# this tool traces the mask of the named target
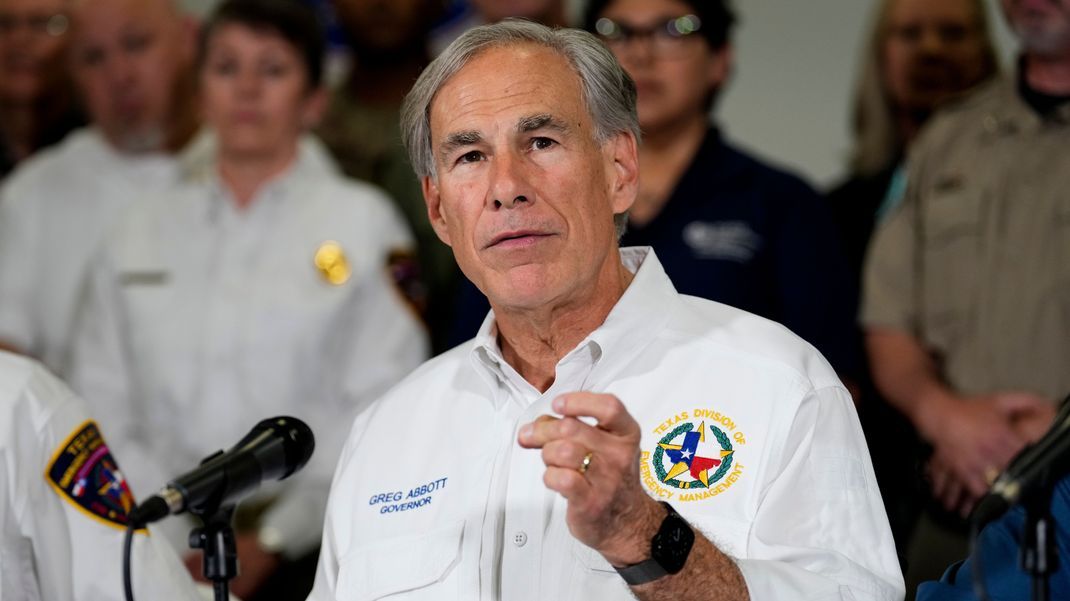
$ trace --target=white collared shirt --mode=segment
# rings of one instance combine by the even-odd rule
[[[316,452],[302,472],[278,486],[265,486],[264,495],[281,495],[263,519],[261,534],[272,533],[271,545],[294,557],[316,546],[331,475],[353,417],[427,357],[427,332],[393,286],[387,267],[389,252],[411,247],[411,237],[386,196],[370,186],[332,175],[303,146],[292,169],[265,186],[245,209],[238,209],[212,165],[190,171],[189,180],[170,194],[130,210],[92,265],[85,314],[78,320],[71,373],[72,385],[88,399],[121,455],[137,458],[127,468],[139,499],[198,464],[208,454],[236,443],[261,419],[290,414],[311,425],[316,437]],[[318,253],[332,245],[342,250],[350,275],[334,280],[315,264]]]
[[[71,330],[89,260],[110,227],[130,204],[150,198],[174,182],[178,174],[178,161],[164,153],[124,154],[115,151],[96,127],[72,131],[59,145],[33,156],[6,180],[0,192],[0,339],[38,358],[58,374],[66,375]]]
[[[541,452],[519,448],[516,438],[519,426],[549,412],[553,397],[577,390],[610,393],[619,397],[644,430],[641,444],[643,484],[652,496],[665,500],[739,565],[753,599],[902,599],[904,586],[888,524],[851,397],[817,351],[777,324],[718,303],[676,294],[652,250],[622,249],[622,262],[637,275],[604,323],[559,362],[553,386],[541,394],[501,358],[491,313],[475,340],[428,362],[356,420],[332,485],[313,600],[553,600],[633,599],[624,582],[601,556],[571,537],[565,521],[566,501],[543,485]],[[672,455],[691,450],[709,468],[691,473],[692,455],[676,469]],[[689,448],[687,431],[700,431]]]
[[[34,361],[0,351],[0,551],[0,599],[7,601],[123,601],[122,575],[123,526],[96,515],[49,478],[50,473],[65,473],[63,453],[90,422],[85,403]],[[133,547],[131,571],[136,598],[194,601],[200,598],[184,566],[162,537],[137,534]],[[70,454],[79,459],[80,473],[104,460],[111,460],[105,444],[103,456],[99,451]],[[102,484],[90,477],[90,486]],[[102,475],[106,472],[89,470],[90,474]],[[73,496],[76,483],[67,488]]]

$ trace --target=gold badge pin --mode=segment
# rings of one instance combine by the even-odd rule
[[[329,283],[336,286],[344,285],[351,276],[352,270],[349,262],[341,246],[336,241],[326,241],[319,246],[314,258],[314,263],[323,278]]]

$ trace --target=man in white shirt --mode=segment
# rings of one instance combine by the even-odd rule
[[[122,551],[128,513],[134,502],[127,483],[95,422],[90,419],[84,402],[34,361],[0,351],[0,483],[0,568],[0,599],[7,601],[76,601],[80,600],[123,601]],[[133,588],[136,599],[198,600],[192,580],[164,539],[140,532],[135,535],[131,566]]]
[[[674,599],[902,599],[904,588],[893,544],[851,397],[816,350],[774,323],[726,306],[676,294],[652,250],[617,248],[616,235],[637,191],[637,128],[634,85],[606,49],[589,34],[514,21],[472,29],[456,41],[420,76],[403,109],[403,130],[438,235],[451,246],[464,273],[488,296],[493,309],[476,339],[427,363],[357,419],[336,472],[327,514],[317,579],[310,599],[374,599],[400,593],[407,599]]]
[[[187,145],[196,127],[191,100],[194,33],[191,25],[169,0],[76,0],[71,7],[70,69],[94,125],[71,133],[61,144],[27,161],[14,172],[0,190],[0,346],[37,357],[55,371],[65,376],[70,332],[90,255],[118,215],[131,203],[153,195],[173,180],[178,168],[173,154]]]

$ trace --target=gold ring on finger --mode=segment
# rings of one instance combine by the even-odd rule
[[[580,474],[585,474],[588,470],[590,466],[593,456],[593,451],[587,453],[583,458],[580,466],[578,470]]]

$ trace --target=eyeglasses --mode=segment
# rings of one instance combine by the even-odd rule
[[[12,34],[24,27],[36,34],[46,34],[50,36],[57,37],[65,33],[68,29],[69,21],[65,14],[55,14],[51,15],[43,14],[17,15],[9,13],[0,13],[0,36]]]
[[[662,56],[673,57],[681,56],[689,50],[689,39],[697,39],[692,35],[701,30],[701,20],[696,16],[691,14],[668,20],[664,23],[644,28],[634,27],[618,23],[606,17],[598,19],[595,25],[595,29],[609,47],[615,51],[623,50],[641,38],[650,39],[650,46],[654,53]]]

